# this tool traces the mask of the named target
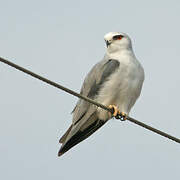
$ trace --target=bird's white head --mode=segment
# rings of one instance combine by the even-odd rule
[[[123,33],[115,32],[111,32],[107,33],[104,37],[104,39],[106,43],[108,53],[112,53],[126,49],[130,49],[131,50],[132,48],[131,41],[127,34]]]

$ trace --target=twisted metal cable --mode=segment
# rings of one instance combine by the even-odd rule
[[[113,113],[113,110],[93,100],[78,93],[74,91],[56,83],[35,73],[24,68],[7,60],[0,57],[0,61],[4,63],[21,71],[32,76],[33,77],[45,82],[48,84],[49,84],[70,94],[82,99],[99,107],[112,113]],[[160,135],[170,139],[178,143],[180,143],[180,139],[170,135],[164,132],[152,127],[141,122],[131,117],[127,116],[126,119],[138,125],[147,129]]]

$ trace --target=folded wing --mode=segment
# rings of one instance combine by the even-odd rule
[[[73,113],[73,119],[72,124],[66,132],[61,138],[59,142],[63,144],[62,145],[59,151],[58,155],[60,156],[66,152],[71,148],[80,142],[88,137],[101,127],[101,126],[105,124],[105,122],[99,119],[98,120],[97,110],[97,106],[96,106],[85,101],[81,99],[79,99],[79,100],[72,113]],[[111,74],[115,73],[115,71],[119,68],[120,64],[118,60],[104,58],[104,60],[103,60],[94,66],[85,79],[85,80],[81,89],[81,94],[88,97],[92,99],[95,99],[98,95],[98,93],[103,86],[103,85]]]

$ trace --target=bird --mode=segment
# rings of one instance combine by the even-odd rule
[[[114,117],[120,116],[122,120],[126,120],[127,115],[128,116],[131,109],[140,95],[142,87],[144,80],[144,70],[140,62],[136,58],[132,48],[131,38],[126,33],[118,32],[110,32],[105,34],[104,38],[106,45],[106,52],[103,59],[99,63],[95,64],[86,77],[81,88],[80,94],[87,97],[92,99],[112,109],[112,113],[109,112],[86,101],[81,99],[79,99],[77,103],[72,112],[72,123],[64,135],[60,138],[59,143],[62,144],[58,153],[58,157],[62,155],[79,143],[87,138],[100,128],[109,120]]]

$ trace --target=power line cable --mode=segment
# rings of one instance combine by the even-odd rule
[[[82,99],[99,107],[112,113],[113,113],[113,110],[93,100],[78,93],[74,91],[56,83],[35,73],[31,71],[9,61],[5,59],[0,57],[0,61],[4,63],[21,71],[32,76],[33,77],[45,82],[48,84],[49,84],[70,94]],[[138,125],[156,133],[160,135],[170,139],[178,143],[180,143],[180,139],[170,135],[164,132],[152,127],[141,122],[131,117],[127,116],[126,119]]]

